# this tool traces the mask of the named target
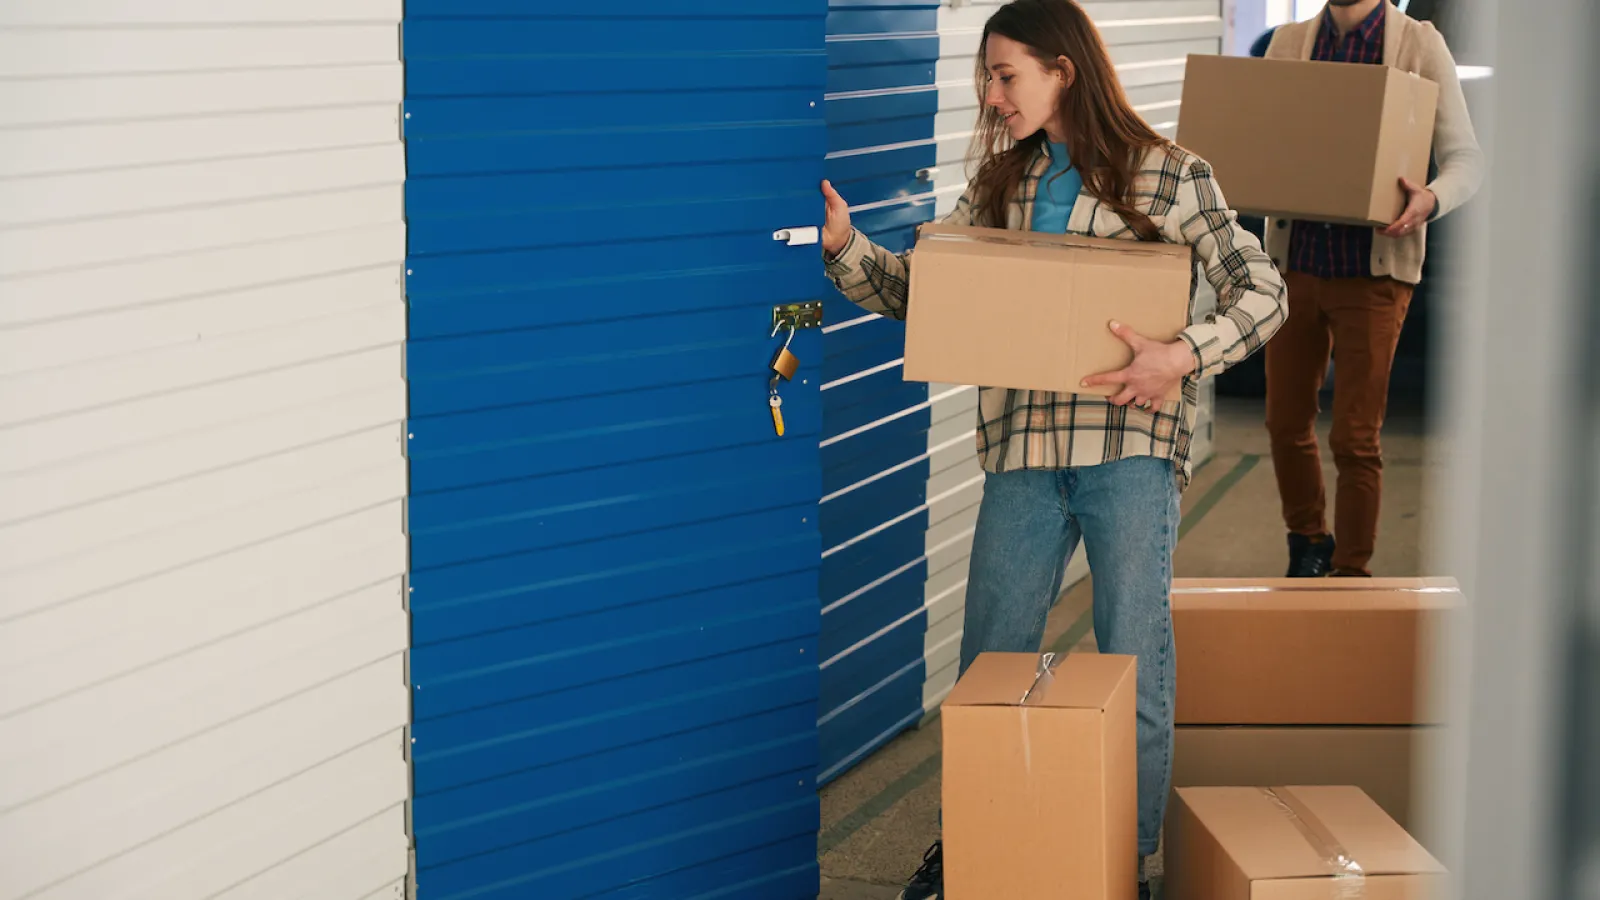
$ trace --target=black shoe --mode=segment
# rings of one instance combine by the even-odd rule
[[[900,896],[900,900],[942,900],[943,894],[942,851],[942,842],[936,841],[926,852],[921,866],[911,878]]]
[[[1290,560],[1286,578],[1309,578],[1326,577],[1331,569],[1331,563],[1335,548],[1335,541],[1331,535],[1325,535],[1315,538],[1291,533],[1288,537]]]
[[[1138,885],[1138,900],[1151,900],[1151,891],[1149,882],[1145,881],[1140,881]]]

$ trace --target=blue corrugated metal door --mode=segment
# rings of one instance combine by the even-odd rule
[[[834,778],[923,716],[925,611],[929,406],[929,385],[903,381],[904,324],[867,315],[835,295],[828,308],[831,323],[824,338],[822,565],[821,782]],[[936,0],[833,0],[828,22],[828,176],[853,206],[853,223],[880,244],[899,252],[911,247],[916,226],[934,217],[932,187],[916,174],[935,163],[934,129],[937,98],[934,77],[939,51]]]
[[[774,242],[774,230],[819,223],[824,153],[825,0],[574,0],[409,0],[405,21],[411,501],[415,804],[419,891],[424,898],[798,898],[815,896],[818,649],[821,334],[804,331],[794,343],[803,367],[784,391],[788,435],[776,438],[765,399],[771,306],[824,295],[816,247]]]

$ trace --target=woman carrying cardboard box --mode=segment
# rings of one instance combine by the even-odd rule
[[[1134,352],[1126,368],[1089,378],[1084,385],[1120,385],[1112,397],[980,387],[978,449],[987,477],[971,557],[961,658],[963,672],[981,651],[1036,652],[1071,555],[1082,538],[1094,573],[1094,624],[1100,650],[1137,656],[1140,854],[1156,851],[1168,792],[1175,689],[1169,594],[1179,522],[1179,495],[1192,473],[1189,457],[1200,379],[1216,374],[1260,349],[1286,318],[1284,282],[1254,237],[1238,225],[1207,165],[1154,132],[1130,106],[1094,24],[1073,0],[1017,0],[999,9],[985,25],[977,72],[982,109],[974,137],[974,175],[947,223],[1184,244],[1190,247],[1218,296],[1218,308],[1169,344],[1150,340],[1115,322],[1107,324]],[[822,241],[828,276],[848,299],[871,311],[904,319],[911,254],[893,255],[851,227],[847,201],[825,181],[826,218]],[[935,843],[902,897],[923,900],[942,896],[942,853]],[[1182,401],[1161,402],[1180,383]]]

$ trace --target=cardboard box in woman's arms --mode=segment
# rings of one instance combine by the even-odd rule
[[[910,279],[904,371],[905,380],[1106,396],[1117,393],[1121,387],[1081,387],[1081,381],[1089,375],[1121,369],[1132,360],[1132,349],[1109,330],[1113,320],[1122,322],[1149,339],[1170,342],[1189,324],[1192,260],[1189,246],[993,229],[932,225],[919,230]],[[1179,389],[1166,399],[1179,400]]]

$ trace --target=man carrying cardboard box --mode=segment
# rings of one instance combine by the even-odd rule
[[[1425,187],[1403,180],[1408,202],[1399,218],[1384,229],[1271,218],[1267,224],[1266,249],[1286,276],[1290,317],[1266,350],[1267,422],[1290,548],[1289,577],[1369,576],[1380,504],[1382,459],[1379,439],[1395,350],[1414,288],[1421,278],[1427,223],[1465,203],[1481,185],[1484,167],[1450,51],[1434,26],[1413,20],[1386,0],[1331,0],[1317,19],[1282,26],[1273,34],[1265,57],[1391,66],[1420,76],[1440,86],[1433,144],[1439,175]],[[1330,442],[1338,470],[1335,525],[1330,535],[1326,523],[1326,497],[1315,429],[1318,400],[1331,352],[1336,354],[1334,417]],[[1355,115],[1335,108],[1328,116]]]

